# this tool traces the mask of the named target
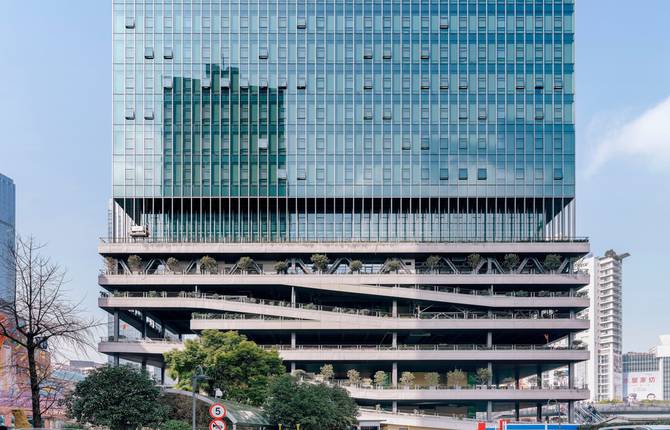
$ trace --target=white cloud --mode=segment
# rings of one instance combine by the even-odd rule
[[[628,120],[611,119],[604,124],[599,124],[599,128],[605,130],[595,138],[595,148],[591,153],[586,171],[589,176],[596,173],[610,160],[620,158],[633,157],[638,158],[654,167],[664,169],[670,167],[670,96],[659,103],[643,112],[638,116]]]

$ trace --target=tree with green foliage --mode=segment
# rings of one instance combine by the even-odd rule
[[[361,380],[360,372],[358,370],[354,369],[349,369],[347,372],[348,383],[351,385],[356,385],[360,384]]]
[[[358,408],[356,404],[350,397],[347,391],[342,388],[323,384],[300,383],[297,379],[289,375],[284,375],[275,379],[270,389],[269,395],[265,403],[264,409],[273,423],[280,424],[285,428],[294,428],[299,424],[301,430],[348,430],[356,424]]]
[[[467,256],[467,262],[471,269],[474,271],[476,270],[478,266],[481,261],[481,255],[479,254],[474,253]]]
[[[352,260],[349,265],[350,272],[353,273],[360,273],[363,267],[363,263],[359,260]]]
[[[216,273],[218,269],[218,265],[217,261],[213,258],[209,256],[203,256],[200,260],[200,269],[202,273],[205,273],[212,274]]]
[[[334,376],[334,369],[332,364],[324,364],[324,365],[320,367],[320,372],[319,374],[324,381],[330,381]]]
[[[429,372],[424,377],[426,385],[429,387],[435,387],[439,386],[440,378],[440,376],[438,372]]]
[[[223,333],[217,330],[204,330],[199,338],[186,340],[183,349],[170,351],[164,355],[169,374],[177,383],[178,388],[190,390],[191,378],[198,366],[202,366],[204,373],[209,379],[198,386],[212,395],[217,387],[223,392],[223,398],[257,406],[262,403],[267,394],[272,377],[284,374],[285,370],[277,351],[264,350],[244,336],[232,331]]]
[[[503,262],[503,266],[511,273],[518,265],[520,260],[518,255],[516,254],[506,254],[504,257]]]
[[[415,376],[412,372],[408,371],[407,371],[402,372],[402,373],[399,381],[401,386],[406,387],[410,387],[414,385],[415,381]]]
[[[244,256],[239,259],[237,263],[237,267],[242,273],[246,274],[252,268],[254,264],[254,260],[250,257],[248,256]]]
[[[545,257],[544,261],[544,265],[546,269],[553,272],[559,268],[561,264],[561,256],[556,254],[549,254]]]
[[[181,420],[177,420],[171,419],[172,420],[168,420],[161,424],[160,429],[161,430],[191,430],[191,424],[187,422]]]
[[[375,385],[378,387],[383,387],[387,385],[388,383],[388,374],[384,371],[380,370],[376,372],[375,371],[374,377],[373,375]]]
[[[459,369],[452,370],[447,373],[447,386],[454,388],[459,388],[463,387],[467,385],[467,376],[465,372]]]
[[[130,255],[127,260],[127,262],[128,266],[132,273],[135,273],[140,271],[142,263],[142,260],[140,256],[136,255]]]
[[[491,373],[488,368],[484,367],[482,368],[477,369],[475,378],[478,384],[483,385],[488,385],[491,377]]]
[[[179,267],[179,260],[174,257],[169,257],[166,261],[166,265],[169,271],[173,273],[176,273]]]
[[[389,273],[398,273],[398,272],[402,266],[401,262],[397,259],[393,259],[386,264],[386,271]]]
[[[113,430],[133,429],[158,425],[164,421],[168,413],[167,408],[159,403],[160,390],[147,373],[129,366],[105,366],[94,370],[83,380],[76,385],[74,390],[66,399],[68,415],[83,424],[90,424],[97,427],[105,426]]]
[[[430,255],[426,260],[425,264],[429,269],[431,273],[434,273],[439,266],[441,262],[441,257],[437,255]]]
[[[288,271],[289,265],[287,261],[283,260],[279,261],[274,264],[274,269],[277,274],[286,274]]]
[[[319,273],[323,273],[323,271],[327,268],[330,261],[326,255],[320,254],[313,254],[310,259],[314,267]]]

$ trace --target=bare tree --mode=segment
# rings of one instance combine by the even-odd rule
[[[53,391],[52,365],[49,358],[43,359],[44,351],[50,352],[65,346],[81,351],[94,345],[91,329],[99,325],[95,319],[82,317],[81,302],[73,302],[69,300],[65,288],[66,270],[42,253],[43,246],[32,237],[25,239],[17,237],[15,246],[8,246],[5,259],[0,264],[4,264],[15,277],[16,296],[14,301],[0,301],[0,331],[0,335],[14,341],[26,356],[33,421],[32,425],[36,428],[43,427],[42,413],[54,405],[55,399],[40,397],[40,390]]]

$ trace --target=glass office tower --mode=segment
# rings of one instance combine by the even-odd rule
[[[11,261],[10,250],[14,247],[15,241],[15,186],[12,179],[4,175],[0,174],[0,300],[13,301],[15,297],[15,273],[6,265]]]
[[[185,336],[207,327],[239,330],[263,345],[279,345],[288,367],[316,370],[330,355],[299,355],[300,347],[339,348],[354,344],[369,347],[361,357],[344,354],[335,365],[337,379],[355,367],[368,376],[381,369],[392,375],[389,384],[400,390],[397,372],[414,372],[422,382],[427,374],[464,370],[472,386],[477,369],[488,368],[491,388],[511,378],[517,388],[531,376],[542,385],[539,373],[586,358],[570,346],[573,333],[589,325],[573,315],[589,303],[574,292],[589,279],[573,273],[572,262],[588,252],[588,242],[575,237],[574,110],[574,0],[293,1],[153,0],[113,0],[114,53],[113,184],[108,237],[99,248],[108,261],[100,285],[122,297],[101,297],[101,306],[114,314],[112,342],[100,346],[115,356],[161,366],[161,357],[135,346],[132,355],[119,342],[119,321],[132,322],[142,335]],[[501,394],[459,396],[448,390],[414,391],[415,399],[358,385],[348,387],[362,405],[382,404],[381,410],[426,409],[443,413],[514,411],[551,399],[570,403],[585,396],[571,385],[562,391],[510,399]],[[442,345],[482,345],[491,354],[497,344],[532,345],[538,359],[469,354],[465,363],[453,355],[410,355],[397,361],[394,355],[404,345],[438,349]],[[170,298],[191,294],[235,299],[171,308]],[[528,320],[506,328],[495,321],[497,314]],[[347,319],[363,319],[351,327]]]

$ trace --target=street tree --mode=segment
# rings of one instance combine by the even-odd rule
[[[62,389],[52,374],[51,354],[60,351],[65,347],[79,351],[94,346],[91,330],[99,325],[95,319],[83,317],[83,309],[80,302],[71,301],[64,287],[66,282],[66,270],[43,254],[44,247],[31,237],[27,238],[17,237],[14,246],[6,246],[5,256],[0,262],[11,275],[11,281],[15,287],[15,301],[0,301],[0,336],[11,340],[16,344],[20,354],[24,354],[26,360],[18,360],[17,364],[18,370],[28,374],[29,386],[25,388],[30,391],[33,427],[38,428],[45,426],[41,415],[54,405],[56,399],[41,395],[41,392],[60,393]]]
[[[263,349],[237,332],[221,332],[217,330],[204,330],[199,338],[186,340],[183,350],[174,350],[165,354],[165,359],[170,376],[177,381],[177,388],[191,390],[191,378],[198,366],[202,366],[203,372],[209,379],[199,384],[201,388],[212,396],[217,388],[223,392],[223,398],[257,406],[261,404],[265,398],[272,378],[285,373],[285,369],[277,352]]]
[[[280,424],[285,428],[296,428],[299,424],[301,430],[348,430],[356,424],[357,406],[346,390],[340,387],[325,384],[301,383],[294,377],[290,375],[277,377],[271,386],[268,397],[264,405],[264,409],[274,424]]]
[[[105,366],[94,370],[83,380],[76,384],[74,391],[65,399],[68,415],[82,424],[90,424],[97,427],[105,426],[113,430],[124,430],[130,428],[134,429],[159,425],[167,418],[168,408],[159,402],[160,390],[147,373],[129,366]]]

